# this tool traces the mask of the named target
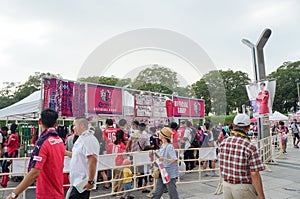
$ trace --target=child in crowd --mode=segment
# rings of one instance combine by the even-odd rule
[[[132,185],[132,178],[133,174],[130,169],[131,161],[128,159],[124,159],[123,161],[123,165],[127,167],[124,167],[123,172],[123,179],[124,177],[123,183],[125,192],[122,196],[121,199],[132,199],[135,197],[130,195],[128,190],[130,190]]]

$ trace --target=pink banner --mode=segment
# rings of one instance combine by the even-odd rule
[[[199,118],[200,117],[204,117],[204,113],[205,111],[204,106],[204,102],[203,100],[195,99],[190,99],[190,115],[191,117],[195,117]]]
[[[122,115],[122,89],[113,87],[99,85],[95,85],[89,84],[88,87],[88,113],[101,114]]]
[[[203,100],[197,99],[191,99],[182,97],[178,97],[174,96],[173,99],[173,111],[174,117],[186,117],[203,118],[205,114],[204,104],[205,104]]]
[[[174,96],[173,99],[173,109],[174,117],[190,117],[190,106],[189,99],[187,98],[178,97]]]

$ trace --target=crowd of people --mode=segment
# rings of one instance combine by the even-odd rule
[[[234,198],[241,196],[238,190],[247,184],[250,196],[264,198],[263,190],[259,172],[264,169],[256,148],[250,141],[257,134],[255,125],[250,122],[250,117],[242,113],[236,116],[232,125],[214,126],[210,121],[206,121],[203,126],[197,125],[187,120],[182,120],[179,125],[175,122],[148,127],[145,123],[134,121],[129,125],[125,119],[120,119],[117,124],[111,119],[106,119],[104,128],[90,126],[87,118],[76,118],[69,134],[64,140],[60,138],[56,128],[58,116],[55,111],[48,109],[42,112],[39,121],[42,132],[35,144],[28,168],[28,173],[21,183],[16,187],[8,198],[15,198],[29,186],[36,181],[36,198],[65,198],[63,183],[67,181],[70,185],[66,194],[66,198],[74,199],[79,198],[89,198],[91,189],[100,189],[103,185],[96,187],[96,181],[105,180],[103,189],[112,189],[116,193],[124,192],[118,196],[122,198],[134,198],[131,192],[133,176],[137,175],[137,187],[150,198],[159,199],[164,192],[168,192],[170,198],[179,198],[176,186],[176,180],[179,175],[180,163],[185,164],[183,170],[187,172],[194,170],[197,166],[202,167],[204,176],[209,176],[209,172],[204,172],[210,166],[211,177],[219,177],[218,173],[214,171],[217,159],[204,161],[199,162],[199,148],[215,147],[212,153],[219,153],[219,162],[221,174],[224,179],[224,190],[225,198]],[[154,181],[150,174],[152,165],[145,165],[137,166],[136,170],[132,170],[132,159],[124,152],[139,152],[149,150],[156,150],[159,158],[167,172],[170,180],[165,184],[160,176],[156,181],[155,191],[147,189]],[[8,128],[5,126],[1,128],[0,139],[0,152],[3,157],[13,158],[18,156],[19,137],[16,131],[18,125],[14,124],[10,127],[10,133],[8,137]],[[115,162],[116,168],[104,171],[97,171],[98,157],[103,154],[116,154]],[[281,135],[283,150],[286,154],[286,147],[288,128],[281,121],[273,126],[272,132]],[[1,161],[3,175],[0,186],[7,187],[9,168],[11,161]],[[299,128],[295,119],[291,127],[294,138],[294,147],[298,149],[299,137]],[[64,156],[70,156],[70,176],[63,174]],[[149,158],[153,161],[153,157],[150,152]],[[112,184],[108,181],[113,178]],[[246,150],[246,154],[241,152]]]

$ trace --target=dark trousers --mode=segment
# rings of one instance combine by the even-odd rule
[[[186,150],[184,153],[184,160],[189,160],[194,159],[194,150]],[[184,161],[186,165],[186,170],[191,170],[195,167],[194,164],[194,160],[190,161]]]
[[[12,161],[13,160],[4,160],[2,163],[2,172],[5,173],[9,173],[9,166],[11,165]],[[14,158],[17,157],[18,153],[18,151],[15,151],[9,154],[4,155],[4,157],[10,158]]]
[[[70,194],[69,199],[89,199],[90,193],[90,191],[87,191],[87,190],[81,193],[79,193],[75,187],[74,188],[73,186]]]

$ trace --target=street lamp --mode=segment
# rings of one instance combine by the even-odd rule
[[[298,106],[300,106],[300,92],[299,87],[300,83],[297,83],[297,87],[298,97]],[[296,111],[297,111],[297,110],[296,109]]]
[[[258,79],[258,71],[257,67],[256,54],[256,47],[253,43],[246,39],[243,39],[241,40],[243,44],[244,44],[250,48],[251,48],[252,52],[253,62],[253,66],[254,78],[257,83]]]

